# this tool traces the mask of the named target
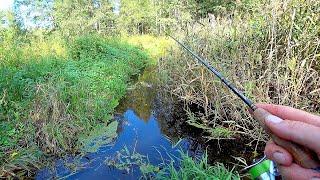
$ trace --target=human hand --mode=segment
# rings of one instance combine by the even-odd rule
[[[320,158],[320,117],[306,112],[289,107],[269,104],[257,104],[257,107],[262,108],[274,115],[275,116],[268,116],[265,121],[265,122],[268,127],[273,133],[279,137],[296,143],[307,147],[317,153],[319,160]],[[266,144],[265,153],[269,159],[273,160],[279,165],[279,169],[282,176],[286,179],[320,179],[320,173],[314,170],[308,169],[303,168],[294,162],[291,154],[281,147],[276,145],[274,142],[270,141]]]

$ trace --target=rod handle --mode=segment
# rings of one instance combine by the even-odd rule
[[[317,156],[317,154],[306,147],[302,146],[298,144],[281,138],[272,133],[265,123],[265,119],[268,115],[272,115],[272,114],[265,110],[261,108],[257,108],[253,113],[254,118],[256,119],[263,128],[270,136],[273,141],[279,146],[280,146],[288,151],[293,157],[294,162],[298,164],[302,167],[308,169],[316,169],[320,167],[320,161]]]

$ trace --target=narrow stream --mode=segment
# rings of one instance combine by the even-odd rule
[[[188,137],[183,137],[180,132],[179,127],[175,126],[171,127],[168,126],[172,120],[168,114],[173,110],[171,107],[161,107],[158,92],[161,91],[156,88],[156,72],[155,68],[147,68],[134,84],[129,89],[127,95],[120,104],[116,111],[116,118],[119,123],[118,128],[118,135],[112,144],[108,144],[99,148],[97,152],[93,153],[89,153],[82,157],[78,158],[73,157],[57,160],[52,168],[45,168],[37,172],[36,179],[55,179],[57,178],[70,179],[136,179],[142,176],[137,163],[133,162],[131,167],[127,161],[132,161],[128,154],[143,155],[145,160],[149,163],[155,166],[172,161],[179,162],[180,150],[187,151],[192,156],[198,156],[202,154],[201,146]],[[120,164],[118,164],[121,168],[117,167],[116,161],[120,156],[129,158]]]

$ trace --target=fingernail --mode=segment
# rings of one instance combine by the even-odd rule
[[[267,121],[277,124],[283,121],[282,119],[276,116],[272,115],[268,115],[265,119]]]
[[[280,164],[284,164],[286,160],[285,155],[284,157],[283,153],[280,152],[277,152],[273,153],[274,162],[275,161]]]

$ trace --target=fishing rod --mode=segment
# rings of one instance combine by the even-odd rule
[[[309,169],[313,169],[319,171],[320,167],[320,161],[315,153],[309,149],[293,142],[285,140],[277,136],[271,132],[265,123],[265,118],[272,114],[265,110],[261,108],[259,108],[247,97],[230,82],[215,68],[208,63],[208,61],[198,55],[192,50],[184,44],[179,41],[175,38],[170,35],[168,35],[188,52],[211,72],[216,75],[220,81],[221,81],[235,94],[251,109],[253,113],[253,117],[258,121],[260,125],[276,144],[282,147],[288,151],[293,157],[294,161],[302,167]]]
[[[227,87],[237,95],[240,99],[244,101],[245,104],[249,106],[252,111],[255,111],[257,108],[251,100],[249,99],[240,91],[230,82],[215,68],[212,66],[205,60],[195,53],[190,49],[186,46],[173,37],[169,35],[172,39],[173,39],[186,50],[190,53],[201,63],[209,70],[217,76]]]

